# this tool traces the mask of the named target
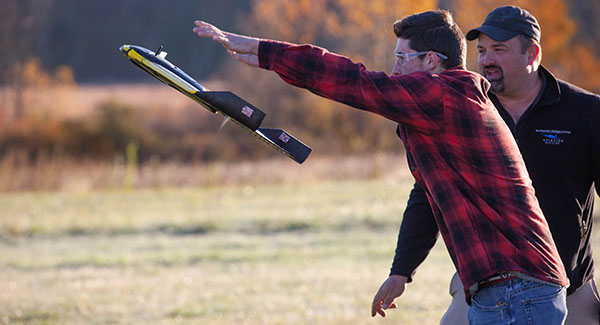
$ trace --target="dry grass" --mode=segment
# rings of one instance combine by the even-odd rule
[[[408,177],[392,180],[377,179],[288,185],[284,184],[201,188],[125,191],[17,193],[3,195],[0,199],[3,212],[0,216],[0,317],[8,324],[247,324],[364,323],[372,321],[369,316],[370,300],[389,270],[400,215],[411,183]],[[402,322],[416,325],[415,319],[429,323],[436,319],[449,298],[437,293],[445,291],[447,273],[452,269],[442,246],[434,252],[429,266],[422,269],[423,284],[413,286],[402,307],[406,310],[378,323]]]
[[[100,103],[111,101],[122,103],[128,106],[146,110],[150,110],[157,107],[177,111],[196,104],[190,99],[182,95],[176,90],[157,82],[146,84],[123,84],[66,86],[54,87],[30,87],[25,89],[23,106],[26,107],[25,115],[44,115],[48,114],[60,118],[76,118],[86,116],[94,113]],[[0,102],[5,110],[10,111],[14,108],[14,90],[7,88],[0,88]],[[217,90],[224,89],[221,82],[202,82],[207,88]]]
[[[86,161],[54,156],[41,157],[32,164],[24,164],[25,158],[14,152],[0,158],[0,274],[0,324],[307,324],[436,324],[449,301],[447,287],[453,268],[440,240],[393,312],[385,319],[369,317],[371,298],[388,273],[401,217],[412,182],[403,155],[382,154],[351,157],[327,157],[315,152],[302,166],[286,158],[259,161],[186,164],[171,162],[152,162],[133,166],[121,159],[110,161]],[[109,86],[65,88],[54,97],[41,93],[29,94],[39,101],[35,114],[52,111],[58,106],[63,117],[70,118],[92,113],[98,103],[113,100],[145,109],[165,105],[175,111],[195,104],[172,89],[159,84],[154,86]],[[593,247],[600,247],[600,239],[596,229]]]
[[[394,178],[357,171],[364,165],[361,159],[329,162],[339,167],[329,179],[349,177],[349,170],[357,172],[357,179],[326,181],[292,179],[281,183],[235,183],[225,186],[212,186],[133,190],[34,192],[4,193],[0,199],[0,322],[7,324],[340,324],[436,324],[449,301],[447,286],[453,269],[441,240],[417,274],[415,281],[398,301],[400,309],[392,311],[387,319],[370,319],[369,310],[371,298],[389,271],[401,215],[413,180],[406,174]],[[256,165],[240,175],[251,175],[265,166]],[[596,229],[593,247],[600,247],[600,240]],[[267,170],[285,168],[274,163]]]
[[[83,191],[130,188],[154,188],[212,186],[246,184],[289,184],[310,183],[316,181],[354,179],[366,179],[383,177],[391,179],[408,176],[408,171],[404,157],[400,155],[380,154],[340,158],[319,156],[315,153],[304,164],[300,165],[285,157],[262,161],[199,163],[151,162],[132,168],[122,158],[111,161],[84,161],[62,157],[41,157],[32,164],[26,163],[26,159],[17,153],[11,153],[0,159],[0,191]]]
[[[327,233],[291,233],[267,235],[223,234],[219,233],[193,237],[153,236],[121,236],[106,238],[101,236],[61,238],[22,242],[19,246],[25,259],[31,259],[33,250],[43,260],[1,269],[0,314],[11,323],[50,324],[300,324],[380,323],[427,324],[435,322],[449,299],[445,287],[452,269],[442,246],[438,247],[420,271],[420,282],[410,285],[406,295],[400,302],[400,310],[391,312],[387,319],[370,319],[370,300],[388,271],[394,232],[351,231]]]

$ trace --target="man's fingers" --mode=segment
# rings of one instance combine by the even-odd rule
[[[371,312],[372,317],[375,317],[377,313],[378,314],[382,317],[386,317],[386,315],[385,308],[382,308],[382,303],[383,302],[379,301],[377,303],[373,305],[372,310],[372,314]]]
[[[404,289],[402,280],[399,288],[395,282],[397,280],[399,280],[395,277],[390,277],[384,282],[376,294],[373,300],[372,307],[372,317],[375,317],[376,314],[380,314],[384,318],[386,315],[385,310],[389,309],[393,309],[397,308],[397,304],[393,301],[403,293]]]
[[[381,315],[383,317],[385,317],[385,313],[382,308],[382,304],[384,300],[385,296],[385,295],[382,291],[383,288],[380,288],[380,289],[375,296],[372,303],[372,317],[375,317],[377,313]]]
[[[223,38],[222,31],[213,25],[202,21],[197,20],[193,22],[195,26],[193,29],[194,33],[195,33],[199,36],[204,37],[208,37],[220,35]]]
[[[195,20],[194,23],[195,26],[207,28],[216,28],[215,26],[209,23],[203,21],[197,20]]]
[[[381,301],[381,298],[373,302],[371,316],[373,317],[377,314],[381,315],[382,317],[386,317],[386,313],[385,310],[388,309],[393,309],[397,308],[397,305],[393,302],[386,304],[387,303]]]
[[[194,21],[193,32],[200,37],[209,37],[214,41],[224,46],[235,59],[252,66],[258,66],[258,59],[257,54],[260,41],[258,38],[254,38],[242,35],[239,35],[223,31],[216,27],[208,23],[198,20]],[[246,56],[246,54],[250,54],[250,56]]]
[[[230,43],[228,38],[222,35],[214,35],[216,36],[212,36],[212,39],[217,42],[221,44],[227,48],[231,47],[230,46],[229,42]]]
[[[372,309],[371,316],[374,317],[378,314],[382,316],[383,317],[387,316],[386,315],[385,311],[381,308],[381,302],[380,302],[376,304],[375,303],[373,304]]]
[[[209,24],[206,24],[202,22],[196,21],[196,27],[193,28],[193,32],[200,37],[211,37],[213,41],[222,44],[226,48],[230,50],[232,46],[231,41],[228,36],[217,28]]]
[[[210,28],[198,27],[194,27],[192,31],[201,37],[212,37],[217,36],[224,37],[223,33],[217,30]]]
[[[374,300],[372,304],[371,316],[373,317],[378,313],[380,313],[380,302]]]
[[[394,296],[388,294],[385,299],[382,305],[383,308],[386,309],[391,308],[395,308],[395,305],[394,301],[395,297],[392,297]],[[393,305],[394,307],[392,307]]]
[[[197,36],[202,37],[211,37],[217,34],[214,31],[200,27],[195,27],[194,26],[193,31]]]
[[[192,29],[197,36],[202,37],[209,37],[214,41],[221,44],[227,49],[238,53],[258,55],[258,47],[260,39],[236,34],[223,31],[216,27],[206,22],[197,19],[194,23],[194,28]],[[235,58],[240,60],[240,61],[253,66],[258,66],[258,59],[256,64],[254,58],[236,57]]]

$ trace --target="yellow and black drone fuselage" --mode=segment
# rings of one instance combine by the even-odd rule
[[[155,53],[143,47],[134,45],[122,45],[120,50],[130,61],[162,82],[170,86],[189,97],[213,113],[220,113],[268,144],[299,163],[303,163],[311,152],[310,148],[282,129],[259,127],[266,115],[265,113],[248,102],[229,91],[210,91],[173,64],[165,59],[167,53],[162,51],[162,47]]]

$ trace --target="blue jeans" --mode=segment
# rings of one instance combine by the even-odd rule
[[[517,278],[494,284],[477,291],[472,297],[472,301],[467,316],[470,325],[499,325],[503,324],[518,325],[546,325],[563,324],[567,315],[566,300],[566,290],[562,287],[525,280]]]

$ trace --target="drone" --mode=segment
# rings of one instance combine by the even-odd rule
[[[259,127],[267,114],[230,91],[210,91],[172,63],[166,60],[167,52],[163,51],[162,46],[155,52],[136,45],[121,45],[120,50],[131,62],[157,79],[189,97],[205,108],[213,113],[223,115],[225,119],[221,125],[230,120],[249,132],[264,142],[300,164],[304,162],[309,155],[312,149],[294,137],[290,133],[278,128]]]

